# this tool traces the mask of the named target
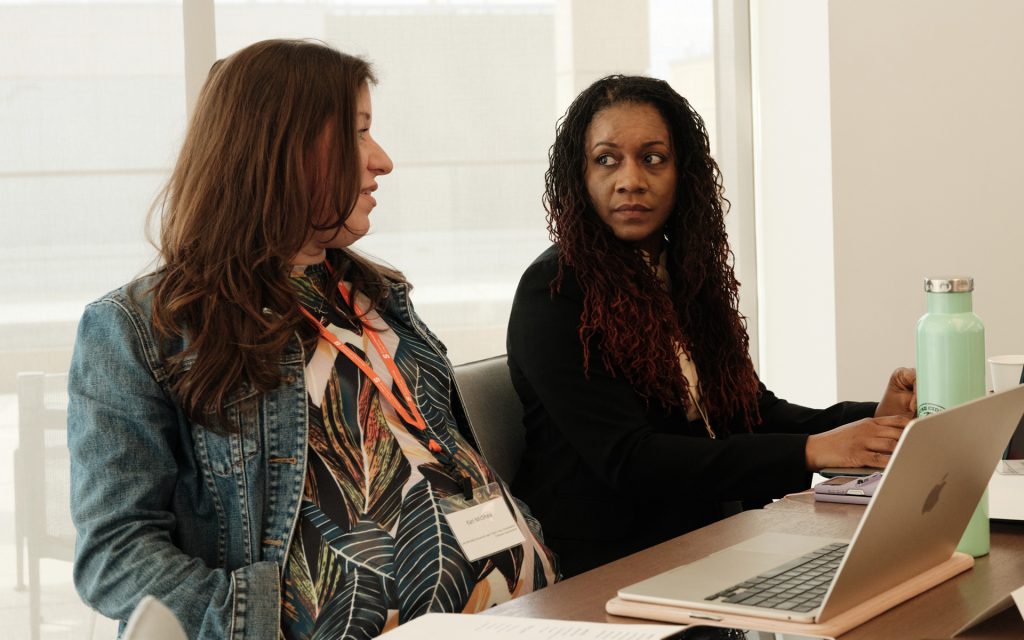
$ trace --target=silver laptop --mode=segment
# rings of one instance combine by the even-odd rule
[[[1024,425],[1020,425],[1015,431],[1005,452],[1004,458],[999,464],[989,483],[989,497],[990,515],[992,519],[1024,521]]]
[[[764,534],[620,590],[617,595],[624,600],[803,622],[822,622],[948,560],[952,554],[1014,430],[1024,428],[1024,385],[910,422],[898,444],[883,479],[851,540],[774,533]]]

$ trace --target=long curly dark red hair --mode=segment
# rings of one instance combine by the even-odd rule
[[[668,406],[689,406],[688,384],[680,367],[676,345],[684,345],[698,369],[701,400],[716,430],[735,420],[748,428],[759,422],[757,378],[749,355],[745,319],[738,311],[738,288],[724,222],[723,189],[719,168],[712,158],[705,123],[686,100],[663,81],[654,78],[616,75],[598,80],[577,97],[559,124],[554,145],[550,148],[544,200],[551,239],[559,246],[559,273],[552,285],[553,292],[560,288],[564,267],[574,268],[584,294],[579,334],[584,350],[584,366],[589,368],[592,345],[599,346],[605,368],[621,373],[644,397]],[[667,292],[638,249],[616,238],[598,216],[588,194],[584,175],[588,159],[583,145],[589,124],[600,110],[622,103],[649,104],[659,111],[670,133],[677,170],[675,206],[664,229],[671,290]]]

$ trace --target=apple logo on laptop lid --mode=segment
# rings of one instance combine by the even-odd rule
[[[937,484],[932,488],[922,506],[921,514],[930,512],[938,502],[940,494],[946,483],[947,473],[943,477],[941,482]]]

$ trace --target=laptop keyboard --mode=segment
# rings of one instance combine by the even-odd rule
[[[833,543],[729,588],[709,596],[704,600],[726,603],[731,603],[797,612],[809,612],[819,607],[848,546],[846,543]]]

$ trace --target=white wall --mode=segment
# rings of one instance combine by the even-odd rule
[[[802,388],[820,391],[830,375],[840,398],[876,399],[891,368],[915,362],[914,329],[925,303],[921,282],[924,275],[962,273],[976,277],[975,309],[987,324],[987,353],[1024,352],[1024,306],[1017,272],[1024,221],[1020,184],[1024,178],[1024,83],[1020,82],[1024,48],[1024,4],[1015,0],[868,0],[827,2],[827,26],[805,14],[819,4],[804,0],[760,2],[760,23],[774,39],[762,38],[758,50],[765,61],[759,81],[761,105],[789,105],[789,113],[762,111],[761,161],[775,164],[762,165],[765,301],[762,340],[768,383],[795,400],[805,400]],[[828,82],[806,73],[815,61],[791,59],[784,65],[769,47],[827,39]],[[808,327],[808,321],[827,322],[827,297],[834,293],[834,321],[828,326]],[[801,264],[806,275],[796,282],[779,277]],[[832,261],[824,245],[830,223]],[[821,147],[829,142],[831,152],[823,158]]]
[[[831,2],[833,194],[835,203],[837,323],[840,395],[854,397],[877,392],[892,365],[914,362],[914,323],[924,310],[923,275],[961,272],[976,277],[975,310],[987,324],[987,354],[1024,352],[1024,300],[1020,283],[1021,242],[1024,237],[1024,155],[1024,37],[1024,4],[1016,0],[904,0],[898,3],[875,0],[857,3]]]
[[[754,0],[751,7],[754,98],[755,178],[757,225],[760,352],[759,371],[763,381],[781,397],[810,406],[822,406],[834,402],[836,391],[835,313],[832,234],[832,179],[828,82],[828,5],[820,0]]]

